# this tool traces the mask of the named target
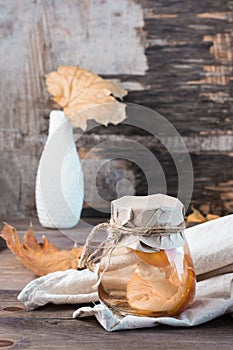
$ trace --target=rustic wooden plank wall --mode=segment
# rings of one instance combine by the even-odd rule
[[[190,0],[76,0],[65,2],[61,0],[0,0],[0,32],[1,42],[0,69],[1,73],[0,90],[1,111],[0,122],[0,215],[26,215],[35,213],[34,188],[37,165],[46,137],[48,126],[48,114],[52,106],[44,84],[44,74],[55,69],[61,64],[73,65],[78,64],[110,78],[118,79],[130,91],[125,101],[145,105],[161,113],[174,125],[183,137],[191,155],[194,171],[194,189],[192,203],[207,211],[210,205],[212,210],[219,213],[233,212],[233,79],[233,1],[229,0],[196,1]],[[88,184],[93,182],[91,178],[95,175],[98,191],[108,202],[116,196],[116,184],[122,179],[126,179],[132,183],[135,193],[146,194],[147,186],[145,177],[137,166],[126,160],[111,160],[107,163],[91,149],[102,141],[111,139],[117,135],[134,140],[143,144],[154,153],[165,171],[169,193],[173,195],[177,194],[177,179],[176,170],[170,156],[163,147],[144,131],[124,126],[99,127],[85,134],[77,143],[82,158],[89,152],[83,164],[86,181],[86,197],[89,204],[98,209],[98,199],[94,197],[92,189]],[[121,189],[121,194],[127,189],[127,182]],[[85,214],[92,212],[87,210]]]

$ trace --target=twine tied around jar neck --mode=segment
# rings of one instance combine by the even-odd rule
[[[141,227],[130,227],[120,226],[115,223],[111,218],[110,221],[105,223],[102,223],[94,227],[89,235],[83,248],[82,254],[78,265],[78,269],[88,268],[93,271],[93,265],[99,261],[102,256],[108,256],[108,262],[104,270],[105,271],[110,261],[112,251],[116,247],[122,236],[122,235],[126,234],[136,236],[156,236],[154,235],[163,236],[167,236],[176,233],[182,232],[185,228],[185,223],[183,222],[176,226],[167,226]],[[107,229],[109,234],[105,240],[101,242],[94,252],[90,254],[90,244],[93,238],[97,232],[102,229]],[[103,247],[105,250],[103,254],[99,255]],[[109,247],[107,244],[111,242],[112,243]]]

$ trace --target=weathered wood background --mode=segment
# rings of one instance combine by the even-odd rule
[[[0,64],[0,100],[1,104],[0,127],[0,215],[26,215],[35,213],[34,189],[36,169],[46,138],[48,127],[48,114],[52,106],[45,88],[44,75],[62,64],[71,65],[78,64],[104,76],[119,79],[129,91],[126,101],[144,105],[156,110],[166,117],[177,129],[183,137],[190,152],[193,163],[195,181],[192,203],[196,206],[219,213],[233,212],[233,30],[233,0],[205,0],[196,2],[192,0],[81,0],[64,1],[60,0],[0,0],[0,43],[1,47]],[[88,184],[93,182],[90,177],[96,177],[95,183],[101,196],[108,201],[116,197],[116,184],[122,179],[128,179],[137,194],[146,194],[147,188],[145,177],[138,167],[126,160],[110,160],[97,170],[106,159],[99,159],[91,149],[101,141],[107,140],[117,134],[144,144],[155,154],[165,172],[168,186],[168,193],[175,195],[177,191],[176,170],[169,154],[144,131],[133,128],[108,126],[108,128],[100,127],[84,135],[77,144],[81,157],[90,152],[83,164],[86,187],[86,198],[89,203],[93,202],[98,208],[98,200],[94,198],[92,188]],[[122,193],[127,189],[123,182]],[[91,212],[86,209],[86,214]]]

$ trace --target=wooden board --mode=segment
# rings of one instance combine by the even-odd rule
[[[35,311],[27,312],[22,307],[16,300],[17,292],[7,291],[0,293],[0,347],[9,340],[14,344],[13,349],[49,349],[79,349],[83,350],[100,349],[161,349],[168,350],[186,349],[217,350],[222,349],[231,350],[233,338],[232,331],[232,320],[230,316],[226,316],[215,320],[207,324],[190,329],[180,328],[173,328],[165,326],[159,326],[155,328],[108,333],[103,329],[93,317],[80,320],[72,319],[72,313],[79,305],[65,306],[46,306]]]

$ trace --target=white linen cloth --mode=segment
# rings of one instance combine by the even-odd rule
[[[101,303],[93,307],[82,307],[75,311],[73,315],[74,318],[95,315],[100,324],[109,331],[138,328],[153,327],[159,324],[164,324],[174,326],[183,326],[187,327],[201,324],[224,314],[233,312],[233,215],[229,215],[185,230],[185,234],[189,245],[197,276],[201,281],[197,283],[197,289],[194,301],[190,307],[175,317],[156,317],[158,318],[133,316],[132,315],[122,316],[108,309],[105,305]],[[97,287],[93,287],[97,280],[97,273],[86,270],[79,271],[71,269],[63,272],[59,271],[37,279],[29,283],[22,291],[17,298],[23,302],[28,309],[33,309],[51,302],[55,304],[59,304],[72,303],[79,304],[98,301]],[[227,269],[227,273],[221,274]]]
[[[36,279],[28,283],[18,296],[18,300],[22,301],[29,311],[31,310],[48,303],[61,304],[79,304],[98,301],[98,297],[97,288],[93,289],[93,285],[96,284],[98,278],[97,273],[92,272],[87,269],[79,271],[74,269],[70,269],[65,271],[58,271]]]

